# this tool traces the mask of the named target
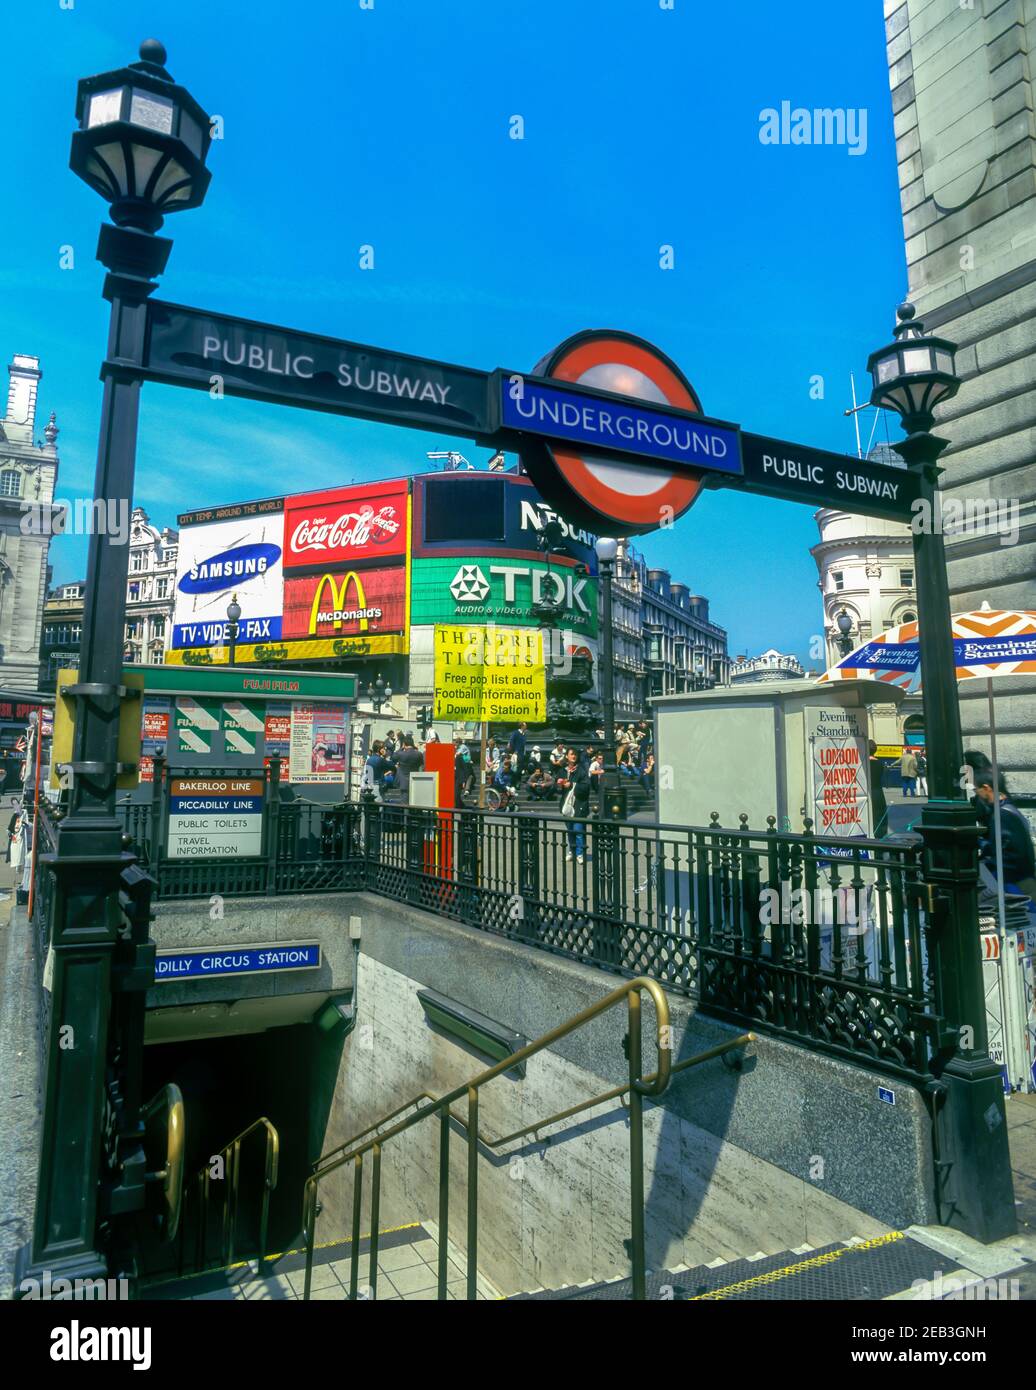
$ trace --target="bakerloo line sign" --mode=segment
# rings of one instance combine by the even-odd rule
[[[702,489],[729,488],[817,506],[830,506],[910,524],[919,495],[919,481],[911,472],[749,433],[734,424],[705,417],[693,387],[673,361],[647,341],[621,331],[591,330],[573,335],[537,363],[532,373],[483,371],[158,301],[148,301],[143,379],[456,435],[517,453],[541,495],[570,523],[601,534],[630,535],[656,530],[687,511]]]

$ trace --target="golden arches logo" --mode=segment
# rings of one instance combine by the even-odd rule
[[[366,608],[366,599],[361,579],[356,572],[350,571],[344,577],[339,585],[334,576],[328,573],[324,574],[316,587],[310,613],[309,632],[315,635],[320,614],[320,602],[326,585],[330,587],[332,604],[331,621],[335,631],[340,631],[345,618],[341,617],[350,583],[354,586],[358,609],[361,615]],[[359,616],[359,632],[368,631],[369,621],[367,617]]]

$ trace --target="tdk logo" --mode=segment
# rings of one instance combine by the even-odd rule
[[[264,575],[280,559],[281,547],[267,543],[254,543],[233,548],[193,565],[180,581],[178,587],[183,593],[202,594],[218,592],[234,583],[243,583],[255,577]]]

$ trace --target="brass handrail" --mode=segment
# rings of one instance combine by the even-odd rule
[[[494,1139],[480,1130],[478,1138],[483,1147],[495,1149],[531,1134],[535,1134],[564,1119],[626,1094],[629,1089],[627,1082],[512,1133]],[[423,1091],[348,1140],[323,1154],[314,1162],[313,1171],[318,1173],[337,1155],[351,1148],[357,1141],[423,1100],[436,1101],[436,1096],[428,1091]],[[671,1076],[732,1051],[753,1044],[758,1036],[749,1032],[717,1046],[672,1064]],[[466,1127],[466,1120],[452,1109],[449,1115],[462,1127]],[[654,1081],[656,1073],[644,1080]]]
[[[185,1156],[185,1114],[182,1093],[176,1083],[167,1083],[142,1107],[146,1134],[148,1123],[164,1110],[167,1116],[163,1129],[166,1142],[164,1166],[146,1175],[148,1181],[162,1181],[165,1211],[160,1220],[160,1228],[165,1239],[172,1241],[176,1237],[180,1223],[183,1193],[183,1171]]]
[[[253,1133],[264,1127],[266,1133],[263,1184],[260,1218],[258,1262],[260,1270],[266,1258],[270,1195],[277,1187],[279,1166],[279,1133],[267,1117],[259,1117],[203,1164],[191,1180],[191,1187],[198,1193],[199,1213],[195,1257],[196,1269],[204,1268],[208,1239],[208,1216],[212,1170],[215,1160],[222,1158],[226,1165],[223,1193],[223,1213],[220,1245],[221,1263],[224,1267],[234,1261],[241,1170],[241,1144]],[[180,1259],[180,1273],[184,1272],[184,1238],[181,1232]]]
[[[646,1297],[643,1166],[643,1099],[663,1094],[670,1081],[672,1066],[668,1001],[659,983],[644,976],[623,984],[586,1009],[443,1096],[431,1097],[410,1116],[354,1148],[356,1140],[343,1152],[312,1173],[305,1183],[303,1215],[306,1246],[305,1300],[310,1296],[317,1210],[317,1190],[322,1179],[351,1161],[354,1167],[350,1300],[357,1297],[364,1154],[371,1152],[373,1165],[369,1249],[369,1286],[376,1296],[381,1159],[383,1144],[433,1114],[440,1116],[438,1298],[447,1298],[450,1122],[452,1103],[463,1095],[467,1096],[467,1119],[460,1121],[467,1130],[467,1300],[476,1298],[478,1225],[477,1195],[479,1130],[478,1125],[479,1092],[488,1082],[626,1000],[627,1005],[629,1081],[620,1091],[629,1091],[632,1285],[635,1300]],[[658,1068],[649,1078],[642,1075],[641,996],[647,990],[655,1006]],[[360,1138],[388,1122],[409,1106],[403,1105],[356,1137]]]

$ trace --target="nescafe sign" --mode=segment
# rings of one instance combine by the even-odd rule
[[[340,562],[350,565],[362,560],[380,560],[405,555],[407,536],[407,485],[404,481],[389,485],[366,485],[288,499],[285,504],[284,567],[290,569],[324,567]]]

